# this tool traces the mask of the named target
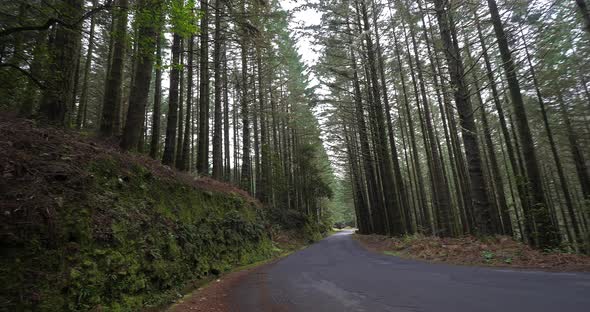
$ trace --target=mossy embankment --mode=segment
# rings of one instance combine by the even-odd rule
[[[172,170],[146,158],[121,153],[115,148],[68,131],[37,127],[33,122],[0,116],[0,222],[0,310],[19,311],[135,311],[168,303],[194,282],[228,270],[233,267],[264,260],[279,252],[270,237],[270,228],[260,205],[241,190],[209,179],[198,179]]]

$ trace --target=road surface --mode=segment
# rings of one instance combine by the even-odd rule
[[[323,312],[362,311],[429,312],[512,312],[527,312],[556,311],[563,312],[590,311],[590,273],[554,273],[433,264],[399,258],[367,251],[351,238],[351,232],[341,232],[250,274],[233,289],[230,298],[232,311],[249,312],[282,311]]]

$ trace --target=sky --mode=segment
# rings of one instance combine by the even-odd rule
[[[296,10],[301,5],[307,3],[314,3],[318,0],[309,0],[305,1],[297,0],[283,0],[281,3],[282,8],[291,12],[292,19],[290,22],[289,28],[297,39],[297,49],[302,58],[303,62],[310,68],[317,63],[320,56],[313,44],[312,40],[309,36],[305,36],[303,28],[310,26],[319,25],[321,21],[322,14],[314,9]],[[342,169],[337,166],[336,156],[330,148],[328,144],[327,135],[322,126],[328,117],[322,117],[322,113],[325,108],[325,104],[320,104],[313,109],[314,114],[318,120],[320,127],[321,135],[320,135],[329,158],[330,158],[335,175],[342,177],[343,173]],[[309,78],[312,85],[319,85],[319,80],[316,79],[313,71],[308,71]],[[321,85],[316,91],[318,95],[327,92]]]
[[[297,45],[298,51],[302,58],[305,64],[309,67],[313,66],[317,61],[320,55],[314,51],[313,43],[311,42],[311,38],[303,35],[304,31],[301,29],[307,26],[318,25],[321,20],[321,13],[313,9],[299,10],[294,10],[298,7],[307,2],[317,2],[314,0],[303,1],[299,0],[284,0],[280,2],[282,8],[291,12],[292,14],[292,19],[290,22],[290,28],[298,40]],[[311,77],[313,82],[313,73],[311,73]]]

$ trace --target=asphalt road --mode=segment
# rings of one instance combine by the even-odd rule
[[[563,312],[590,311],[590,273],[551,273],[423,263],[375,253],[366,250],[353,240],[349,232],[341,232],[250,274],[235,287],[230,296],[233,311],[255,312],[274,311],[319,311],[323,312],[360,311],[431,312],[477,312],[481,311],[524,312],[556,311]]]

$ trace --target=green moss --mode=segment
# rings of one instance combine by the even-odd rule
[[[264,260],[273,255],[273,246],[263,226],[264,222],[256,207],[237,196],[201,191],[176,181],[163,180],[155,177],[146,169],[138,165],[127,168],[114,159],[102,159],[91,164],[87,169],[92,177],[84,186],[83,196],[64,195],[64,205],[57,210],[54,238],[47,242],[49,228],[42,229],[12,249],[12,259],[19,259],[15,264],[2,260],[2,282],[8,289],[7,299],[14,303],[8,310],[65,311],[85,311],[100,307],[104,311],[136,311],[143,307],[156,306],[172,302],[191,280],[206,278],[209,274],[226,271],[234,267]]]

